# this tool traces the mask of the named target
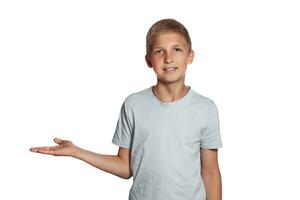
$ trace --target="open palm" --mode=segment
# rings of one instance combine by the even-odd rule
[[[75,151],[78,147],[68,140],[63,140],[59,138],[54,138],[54,142],[58,144],[59,145],[54,146],[42,147],[34,147],[30,148],[30,151],[40,153],[52,155],[57,156],[73,156],[73,155]]]

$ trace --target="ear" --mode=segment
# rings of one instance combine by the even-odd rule
[[[194,56],[194,50],[191,49],[191,50],[188,57],[188,64],[191,64],[193,62]]]
[[[149,68],[152,68],[151,60],[149,55],[145,55],[145,60]]]

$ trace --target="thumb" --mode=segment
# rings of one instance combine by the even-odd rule
[[[62,142],[63,141],[59,138],[54,138],[54,142],[58,144],[61,144]]]

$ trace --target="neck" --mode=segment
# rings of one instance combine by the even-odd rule
[[[161,101],[166,102],[171,102],[176,101],[180,99],[186,95],[189,91],[188,87],[183,83],[181,84],[176,83],[172,84],[162,84],[158,82],[152,89],[155,96],[159,98]]]

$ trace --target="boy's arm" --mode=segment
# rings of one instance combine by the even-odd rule
[[[206,196],[207,200],[221,200],[222,198],[222,191],[221,176],[219,167],[218,162],[218,158],[217,153],[218,153],[217,149],[202,149],[201,147],[200,151],[201,157],[201,175],[205,186]]]
[[[131,176],[130,165],[130,149],[119,147],[118,155],[111,155],[99,154],[80,148],[77,149],[74,154],[73,157],[79,159],[88,163],[99,169],[115,175],[121,178],[125,179],[129,179],[132,175]]]
[[[68,156],[76,158],[86,162],[90,164],[99,169],[115,175],[128,180],[131,176],[130,163],[130,149],[120,147],[119,150],[118,155],[110,155],[98,154],[81,148],[77,146],[71,141],[67,140],[63,140],[59,138],[54,138],[54,142],[58,144],[57,146],[35,147],[30,148],[30,151],[38,153],[46,154],[56,156]]]

